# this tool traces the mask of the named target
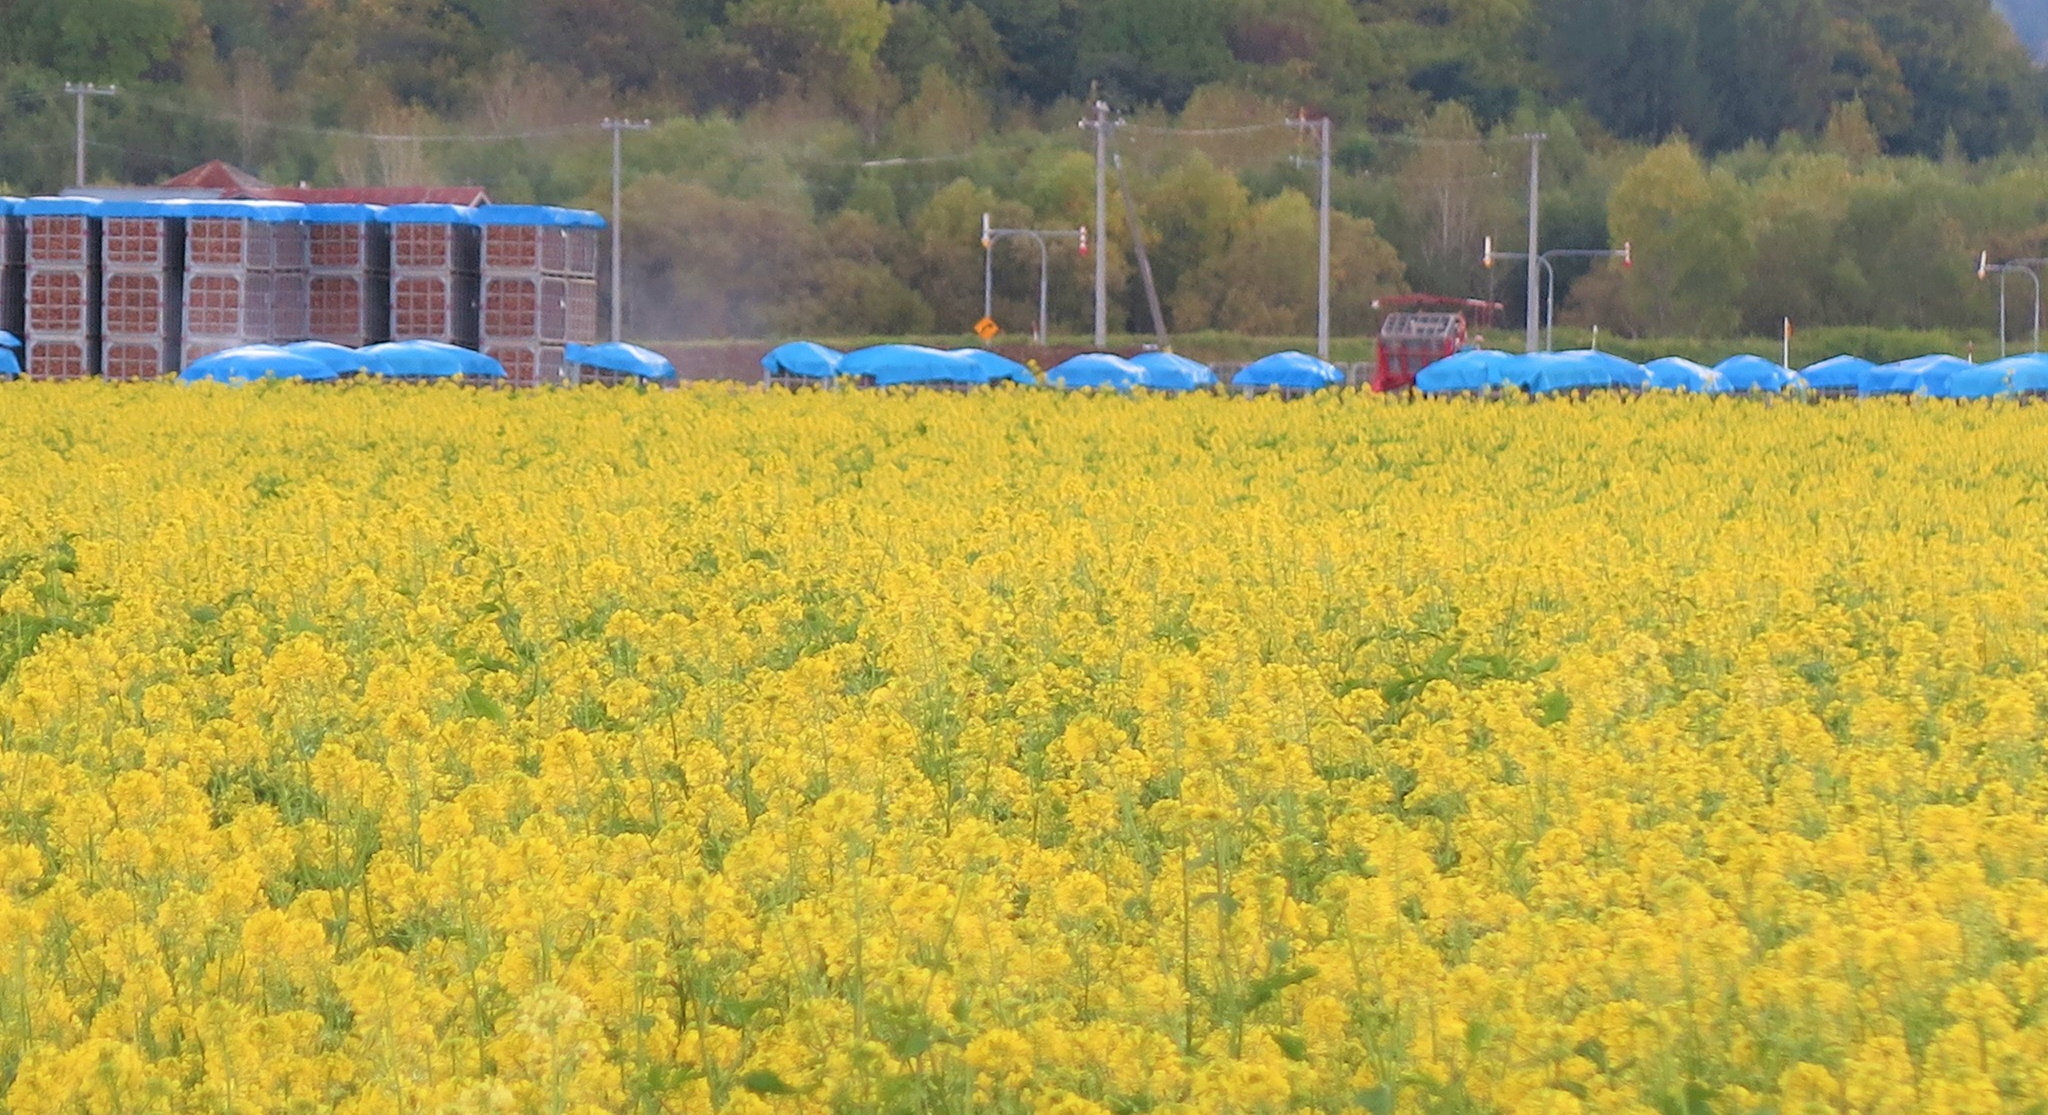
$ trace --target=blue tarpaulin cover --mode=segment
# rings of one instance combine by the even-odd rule
[[[1940,389],[1951,374],[1972,367],[1969,363],[1953,356],[1933,354],[1875,367],[1858,379],[1858,394],[1866,396],[1897,394],[1932,393]]]
[[[976,382],[990,384],[1006,381],[1035,386],[1039,383],[1027,367],[1020,363],[991,350],[978,348],[952,349],[954,355],[964,357],[978,369],[981,377]]]
[[[840,366],[846,355],[825,345],[805,341],[785,343],[773,349],[762,357],[761,364],[766,374],[828,379],[840,375]]]
[[[622,342],[612,342],[598,345],[567,345],[565,357],[570,364],[654,380],[675,379],[677,374],[673,365],[666,357],[642,347]]]
[[[498,361],[476,351],[440,342],[424,340],[409,340],[367,346],[359,351],[370,374],[395,379],[448,379],[458,375],[474,378],[502,379],[507,375]]]
[[[1781,392],[1798,381],[1787,368],[1764,357],[1748,354],[1738,354],[1723,361],[1714,368],[1719,380],[1712,390],[1722,393]]]
[[[0,347],[12,349],[19,349],[23,347],[23,342],[19,337],[7,330],[0,330]]]
[[[20,200],[14,207],[14,212],[25,217],[51,216],[55,217],[76,216],[99,216],[103,203],[96,198],[39,196]]]
[[[1189,358],[1168,352],[1155,351],[1142,353],[1130,359],[1142,373],[1141,385],[1151,390],[1168,391],[1186,391],[1216,385],[1216,376],[1209,367]]]
[[[1428,364],[1416,375],[1416,388],[1426,395],[1480,393],[1517,385],[1511,377],[1515,359],[1511,354],[1497,350],[1467,349]]]
[[[973,362],[953,353],[916,345],[886,344],[861,349],[846,355],[840,366],[841,375],[870,378],[879,386],[924,383],[984,383],[980,370]]]
[[[1715,370],[1685,358],[1673,356],[1652,360],[1643,366],[1648,378],[1647,386],[1651,389],[1700,393],[1710,391],[1718,379]]]
[[[1330,363],[1298,351],[1288,351],[1267,356],[1248,365],[1232,378],[1230,387],[1275,388],[1289,390],[1312,391],[1343,384],[1343,373]]]
[[[560,208],[551,206],[490,204],[473,208],[474,223],[482,225],[596,228],[605,228],[605,218],[592,211]]]
[[[2009,389],[2012,394],[2033,394],[2048,392],[2048,354],[2025,354],[1999,362],[2010,364]]]
[[[1069,389],[1093,388],[1127,391],[1143,384],[1144,370],[1127,359],[1112,354],[1088,353],[1075,356],[1046,371],[1046,383]]]
[[[308,217],[306,204],[293,202],[258,200],[196,200],[175,199],[148,203],[158,208],[162,216],[185,219],[214,218],[251,221],[261,223],[288,223],[305,221]]]
[[[321,341],[300,341],[283,346],[286,351],[316,360],[341,375],[349,375],[368,371],[368,359],[356,350],[342,345]]]
[[[1981,365],[1973,365],[1960,369],[1955,369],[1937,381],[1928,383],[1928,393],[1931,397],[1957,399],[1980,399],[1997,397],[2011,392],[2010,379],[2023,358],[2010,358]]]
[[[380,222],[390,224],[431,224],[478,225],[477,208],[440,204],[407,204],[384,208],[376,217]]]
[[[231,349],[208,356],[189,365],[179,376],[181,382],[203,382],[241,383],[269,378],[302,380],[310,382],[330,381],[340,378],[340,374],[318,360],[271,345],[251,345]]]
[[[366,224],[376,222],[383,206],[353,203],[307,203],[305,207],[305,220],[311,224]]]
[[[1799,373],[1808,388],[1818,391],[1845,391],[1857,389],[1863,376],[1875,366],[1870,361],[1852,355],[1842,354],[1809,365]]]
[[[0,377],[6,377],[10,378],[19,376],[22,371],[18,354],[10,349],[0,347]]]
[[[1523,385],[1534,394],[1614,388],[1639,388],[1647,385],[1648,375],[1642,367],[1615,355],[1594,350],[1568,350],[1527,354],[1518,359],[1516,371]]]

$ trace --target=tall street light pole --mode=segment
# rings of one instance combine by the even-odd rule
[[[1539,241],[1540,198],[1540,145],[1547,136],[1542,133],[1530,133],[1523,137],[1530,142],[1530,168],[1529,177],[1525,328],[1525,352],[1539,351],[1539,270],[1541,257]]]
[[[86,132],[86,110],[87,98],[92,96],[109,97],[117,95],[119,91],[118,85],[101,86],[91,83],[67,83],[64,88],[66,93],[76,97],[75,186],[84,187],[87,182]]]
[[[611,286],[610,339],[615,342],[622,340],[623,307],[621,214],[622,210],[622,135],[628,131],[646,131],[651,129],[651,121],[633,121],[607,119],[600,125],[612,135]]]

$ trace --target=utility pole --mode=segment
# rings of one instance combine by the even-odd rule
[[[1525,332],[1525,352],[1539,352],[1540,309],[1538,296],[1541,264],[1539,240],[1540,198],[1540,147],[1546,135],[1542,133],[1531,133],[1523,137],[1530,141],[1530,171],[1529,176]]]
[[[622,136],[625,131],[646,131],[651,129],[651,121],[644,120],[636,122],[606,118],[600,125],[612,135],[611,286],[610,339],[615,342],[622,340],[623,305],[621,212],[622,208]]]
[[[67,83],[64,88],[66,93],[75,96],[77,101],[76,107],[75,186],[82,187],[87,184],[86,129],[86,99],[91,96],[112,97],[119,93],[118,84],[102,87],[92,83]]]
[[[1109,107],[1104,101],[1098,100],[1094,103],[1090,119],[1082,122],[1081,127],[1095,131],[1095,177],[1096,201],[1095,228],[1095,299],[1094,344],[1099,349],[1107,347],[1108,329],[1107,250],[1107,173],[1108,169]]]

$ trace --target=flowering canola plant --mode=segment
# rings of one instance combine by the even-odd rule
[[[487,393],[390,387],[195,389],[23,385],[0,388],[0,1103],[7,1115],[310,1112],[588,1113],[2029,1112],[2048,1104],[2048,782],[2041,743],[2048,663],[2048,468],[2036,407],[1669,400],[1427,406],[1346,394],[1303,401],[757,391]]]

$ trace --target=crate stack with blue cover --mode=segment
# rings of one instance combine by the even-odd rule
[[[186,223],[176,206],[154,201],[109,201],[102,203],[101,264],[102,375],[116,379],[151,379],[181,367],[182,289]]]
[[[0,197],[0,328],[19,336],[25,333],[25,236],[22,218],[18,212],[20,198]]]
[[[478,315],[481,231],[474,208],[445,205],[418,204],[389,207],[378,214],[378,221],[389,229],[391,245],[390,299],[390,338],[394,340],[434,340],[476,349],[479,340]]]
[[[377,218],[383,207],[360,204],[319,203],[307,205],[309,260],[308,302],[309,306],[308,338],[357,348],[389,339],[390,329],[390,239],[387,228]]]
[[[183,323],[184,363],[188,364],[216,352],[242,345],[303,339],[306,331],[305,282],[306,237],[305,206],[297,203],[260,201],[200,201],[172,203],[187,217]]]
[[[482,271],[480,291],[480,342],[482,349],[505,367],[510,384],[526,386],[560,382],[564,377],[566,344],[594,342],[594,298],[587,329],[578,329],[573,283],[567,272],[572,232],[602,224],[595,214],[540,206],[491,205],[475,211],[482,230]]]
[[[98,373],[100,356],[101,202],[87,198],[41,197],[25,199],[16,207],[24,222],[26,250],[25,283],[25,373],[37,379],[79,379]]]

